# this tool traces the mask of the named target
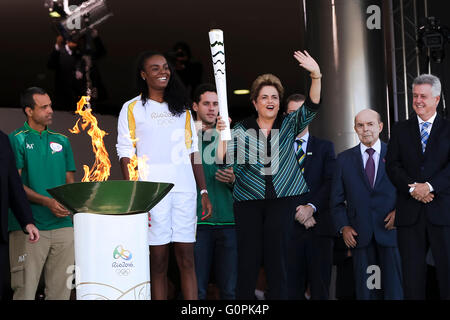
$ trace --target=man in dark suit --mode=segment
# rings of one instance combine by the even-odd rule
[[[383,298],[390,299],[403,299],[400,257],[397,246],[397,235],[393,225],[395,217],[395,189],[385,172],[385,156],[387,149],[387,145],[379,140],[379,135],[383,127],[379,114],[372,110],[366,109],[358,113],[355,118],[355,130],[361,143],[339,154],[337,158],[335,174],[333,178],[330,204],[335,223],[336,230],[342,234],[345,244],[352,249],[356,298],[365,300]]]
[[[82,95],[86,95],[86,91],[88,87],[91,89],[91,104],[95,105],[96,113],[109,113],[102,104],[107,97],[107,92],[103,84],[102,78],[97,63],[97,61],[106,55],[106,50],[96,28],[90,31],[76,40],[72,39],[67,41],[60,35],[57,36],[55,45],[51,53],[47,64],[48,68],[55,71],[55,95],[54,108],[58,110],[65,110],[72,111],[76,109],[76,104]]]
[[[413,108],[416,114],[406,121],[398,123],[392,133],[388,149],[386,166],[388,175],[397,189],[397,201],[396,206],[397,214],[395,223],[398,229],[398,243],[402,261],[405,299],[425,299],[426,285],[426,257],[427,251],[430,245],[435,264],[441,299],[450,299],[450,123],[435,112],[440,99],[441,85],[437,77],[430,75],[421,75],[413,81]]]
[[[305,179],[309,188],[309,192],[299,197],[299,205],[292,220],[292,229],[288,266],[288,299],[305,299],[305,293],[307,282],[310,286],[311,300],[329,300],[329,291],[333,258],[334,230],[329,210],[329,196],[335,158],[333,142],[319,139],[309,134],[309,130],[307,126],[298,136],[293,146],[299,163],[299,170],[303,170]],[[287,98],[287,113],[291,113],[301,107],[304,101],[301,95],[295,94]]]
[[[25,194],[16,166],[13,152],[7,135],[0,131],[0,301],[4,296],[5,280],[9,265],[8,248],[8,208],[10,208],[19,222],[24,232],[29,234],[29,242],[34,243],[39,240],[39,231],[35,226],[30,206]]]

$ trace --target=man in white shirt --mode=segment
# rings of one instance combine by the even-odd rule
[[[336,170],[333,179],[330,205],[335,222],[336,231],[342,234],[345,244],[352,250],[356,298],[363,300],[381,299],[392,300],[403,299],[400,256],[397,246],[397,234],[394,226],[396,195],[396,191],[385,172],[385,162],[384,158],[387,150],[387,145],[379,140],[379,135],[383,127],[379,114],[373,110],[365,109],[356,115],[354,128],[361,143],[339,154],[337,158]]]

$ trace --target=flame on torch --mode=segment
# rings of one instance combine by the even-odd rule
[[[81,127],[84,131],[89,124],[91,126],[87,132],[90,137],[91,135],[93,151],[95,155],[95,161],[91,170],[87,165],[83,165],[84,175],[82,182],[99,181],[105,181],[109,178],[111,165],[108,154],[103,141],[103,137],[108,134],[99,128],[96,117],[90,112],[92,112],[89,103],[90,96],[82,96],[77,105],[77,109],[75,113],[80,115],[82,119]],[[81,132],[78,126],[80,119],[78,119],[74,127],[68,130],[75,135]]]

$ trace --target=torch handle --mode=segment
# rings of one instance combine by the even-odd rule
[[[223,31],[218,29],[212,29],[209,33],[211,52],[216,86],[218,98],[219,108],[219,113],[222,118],[225,122],[226,126],[225,130],[221,131],[221,140],[226,141],[231,140],[231,133],[229,124],[228,119],[229,118],[228,113],[227,92],[226,81],[225,58],[225,53],[223,37]]]

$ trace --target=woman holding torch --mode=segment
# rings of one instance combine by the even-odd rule
[[[260,266],[264,264],[269,288],[268,299],[287,299],[287,276],[286,263],[288,232],[298,205],[298,196],[309,191],[296,157],[293,145],[295,138],[314,118],[319,108],[321,89],[321,74],[319,64],[306,52],[295,51],[294,57],[299,63],[301,67],[309,71],[312,80],[308,98],[302,107],[287,116],[279,115],[280,102],[283,96],[284,89],[279,79],[271,74],[260,75],[252,84],[250,98],[257,112],[257,117],[250,117],[236,124],[233,130],[231,141],[224,141],[218,153],[219,160],[226,158],[226,166],[233,166],[236,178],[233,195],[235,201],[234,206],[238,245],[238,274],[236,299],[254,299],[254,292]],[[225,121],[219,120],[217,126],[219,130],[225,128]]]

